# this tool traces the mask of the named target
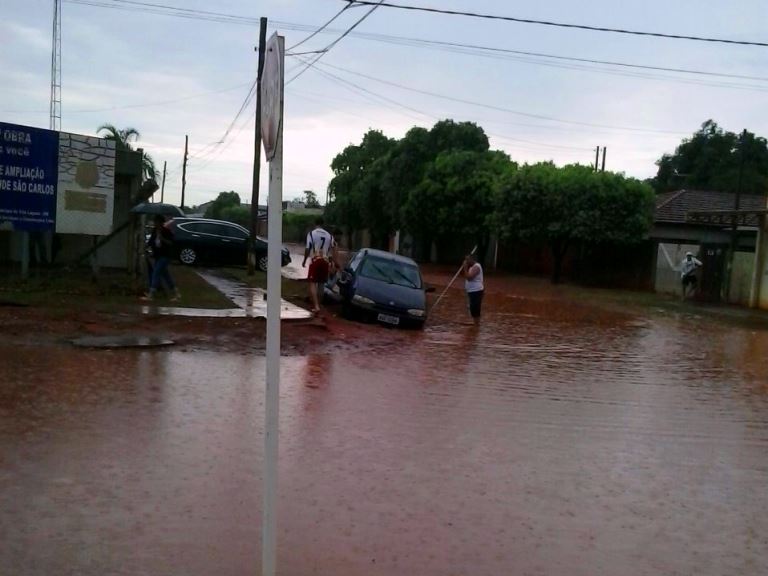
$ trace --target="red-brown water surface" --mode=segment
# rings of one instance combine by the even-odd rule
[[[657,307],[643,303],[605,304],[598,293],[490,280],[483,325],[478,329],[460,324],[466,314],[460,292],[450,292],[424,332],[392,331],[391,347],[283,358],[279,524],[279,574],[322,574],[421,575],[548,575],[767,574],[768,563],[768,329],[749,318],[719,319],[691,306]],[[242,575],[259,573],[264,358],[260,355],[167,349],[94,351],[50,344],[0,347],[0,575]]]

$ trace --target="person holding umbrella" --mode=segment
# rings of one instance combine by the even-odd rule
[[[154,218],[154,227],[147,243],[152,251],[154,258],[149,292],[141,299],[147,301],[153,301],[157,291],[163,282],[173,293],[172,302],[179,301],[181,295],[170,273],[169,265],[174,252],[174,239],[172,231],[165,224],[165,217],[158,213]]]

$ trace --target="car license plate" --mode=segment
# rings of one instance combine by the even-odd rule
[[[393,325],[398,325],[400,321],[400,318],[396,316],[385,314],[380,313],[378,316],[378,320],[385,323]]]

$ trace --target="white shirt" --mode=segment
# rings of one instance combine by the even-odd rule
[[[466,292],[475,292],[484,290],[483,277],[483,273],[482,266],[478,263],[476,263],[468,269],[468,272],[473,270],[477,270],[477,273],[474,277],[465,279],[465,288]]]
[[[702,266],[702,262],[697,259],[693,256],[690,260],[686,257],[683,261],[681,265],[681,278],[684,277],[694,270],[699,266]]]
[[[313,230],[307,235],[306,248],[310,250],[310,256],[315,257],[327,257],[334,245],[334,240],[332,235],[321,227]]]

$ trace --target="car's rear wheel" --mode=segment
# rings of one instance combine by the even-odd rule
[[[268,267],[268,255],[264,255],[259,258],[258,263],[259,270],[263,271],[261,272],[266,272]]]
[[[179,259],[183,264],[188,265],[194,265],[197,261],[198,257],[196,252],[193,248],[189,247],[184,247],[179,253]]]

